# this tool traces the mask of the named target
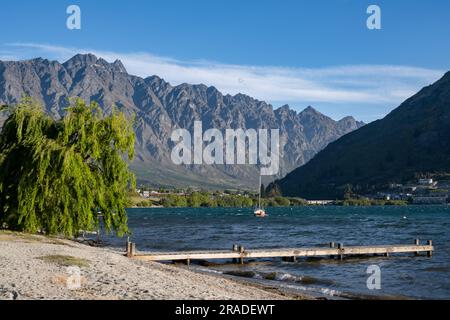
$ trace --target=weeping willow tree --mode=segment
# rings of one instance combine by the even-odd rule
[[[121,236],[128,232],[125,207],[127,202],[127,190],[135,186],[135,178],[128,168],[126,157],[131,160],[133,156],[135,138],[131,122],[121,113],[114,111],[105,117],[96,103],[86,104],[81,100],[72,100],[70,106],[62,119],[56,121],[46,115],[41,106],[29,99],[24,99],[21,103],[9,110],[10,114],[3,126],[0,136],[0,221],[2,225],[12,229],[33,233],[60,234],[70,237],[78,235],[81,230],[91,231],[98,229],[100,212],[107,232],[115,231],[117,235]]]

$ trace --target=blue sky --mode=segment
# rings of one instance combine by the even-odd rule
[[[286,102],[299,111],[309,105],[334,118],[352,115],[367,122],[382,117],[419,89],[433,82],[450,69],[450,40],[450,2],[442,0],[416,1],[412,0],[380,1],[349,0],[281,1],[194,0],[190,1],[108,1],[104,0],[88,1],[39,1],[3,0],[0,9],[0,59],[4,60],[33,58],[38,56],[63,61],[76,52],[92,52],[109,60],[121,59],[130,73],[145,76],[156,74],[175,84],[186,82],[213,85],[224,92],[233,94],[241,92],[271,103],[277,108]],[[369,4],[379,4],[382,14],[382,30],[368,30],[366,26],[366,10]],[[79,5],[82,13],[82,30],[68,30],[66,26],[66,7],[71,4]]]

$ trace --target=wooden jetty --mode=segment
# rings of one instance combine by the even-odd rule
[[[140,260],[149,261],[185,261],[188,265],[191,260],[232,259],[236,262],[244,263],[244,259],[254,258],[280,258],[290,261],[295,261],[299,257],[326,257],[342,259],[346,256],[369,255],[380,255],[389,256],[396,253],[412,253],[417,256],[422,252],[426,252],[427,256],[431,257],[434,250],[431,239],[425,244],[421,245],[417,238],[412,245],[390,245],[368,246],[345,246],[341,243],[336,244],[331,241],[328,247],[305,248],[258,249],[248,250],[242,246],[234,244],[231,250],[216,250],[194,251],[172,252],[136,252],[136,247],[134,243],[127,242],[127,256]]]

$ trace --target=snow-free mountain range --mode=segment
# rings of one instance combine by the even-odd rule
[[[70,97],[80,97],[88,102],[95,101],[108,113],[113,105],[129,115],[135,115],[136,157],[131,166],[137,175],[138,181],[154,185],[202,188],[231,188],[256,189],[259,169],[253,165],[190,165],[184,166],[174,165],[169,157],[174,144],[170,139],[173,129],[184,128],[192,132],[195,120],[203,121],[203,131],[209,128],[226,129],[280,129],[280,174],[276,177],[267,177],[265,183],[282,177],[294,169],[304,164],[331,142],[364,125],[352,117],[346,117],[338,121],[332,119],[309,107],[298,113],[286,105],[274,110],[272,105],[243,94],[231,95],[222,93],[213,86],[184,84],[174,86],[155,75],[145,78],[128,74],[123,64],[118,60],[111,63],[92,54],[78,54],[63,63],[40,58],[23,61],[0,61],[0,104],[12,105],[17,103],[25,96],[30,96],[42,104],[48,114],[55,118],[61,117]],[[7,115],[0,114],[0,127]]]

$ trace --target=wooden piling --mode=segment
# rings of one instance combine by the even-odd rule
[[[136,255],[136,244],[129,241],[129,239],[127,239],[126,246],[126,256],[129,257],[134,257],[132,256]]]
[[[295,262],[297,261],[297,257],[295,256],[292,256],[288,257],[284,257],[280,258],[283,260],[281,261],[290,262]]]
[[[239,246],[240,259],[239,257],[240,264],[244,264],[244,260],[243,255],[245,251],[245,247],[243,246]]]
[[[102,217],[104,216],[100,215],[98,216],[99,224],[99,225],[97,229],[97,233],[96,235],[97,237],[96,242],[99,243],[100,243],[101,239],[100,231],[101,229]]]
[[[329,247],[333,249],[334,247],[335,249],[335,242],[330,242],[329,245]],[[329,257],[330,259],[334,259],[334,255],[330,255]]]
[[[339,243],[338,245],[338,249],[340,254],[339,255],[339,259],[342,260],[344,259],[344,254],[343,256],[342,252],[344,249],[344,247],[342,243]]]
[[[430,251],[427,251],[427,255],[428,257],[432,257],[432,250],[428,250]],[[432,244],[433,246],[432,240],[428,240],[427,243],[428,246],[432,247]]]
[[[130,250],[130,245],[129,238],[126,243],[126,256],[129,256]]]
[[[237,244],[233,244],[232,249],[233,252],[238,252],[238,246]],[[237,263],[237,259],[235,258],[233,258],[232,261],[232,263]]]

